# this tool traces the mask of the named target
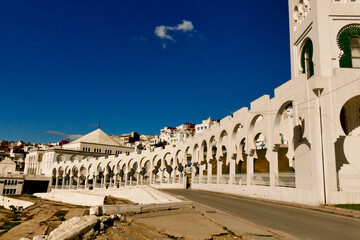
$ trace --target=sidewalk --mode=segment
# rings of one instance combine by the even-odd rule
[[[199,240],[209,239],[218,240],[243,239],[244,240],[275,240],[296,239],[284,234],[270,231],[229,215],[207,207],[194,203],[192,207],[183,208],[174,210],[166,210],[136,214],[131,214],[126,216],[126,224],[121,222],[115,222],[113,227],[108,228],[105,234],[97,237],[97,239],[102,240],[110,238],[115,239],[141,240],[158,239],[176,239]]]

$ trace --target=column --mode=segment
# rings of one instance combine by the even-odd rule
[[[69,185],[68,189],[71,189],[72,181],[72,176],[73,178],[72,172],[69,176]]]
[[[269,168],[270,186],[273,187],[278,185],[278,153],[277,151],[275,152],[272,151],[271,154],[271,159],[269,159]]]
[[[77,180],[77,189],[79,189],[80,179],[79,175],[78,173]]]
[[[55,189],[57,189],[58,181],[59,176],[57,174],[55,181]]]
[[[172,178],[172,184],[174,184],[175,183],[176,173],[177,170],[174,168],[172,172],[173,177]]]
[[[208,176],[207,183],[210,184],[212,180],[212,164],[208,161],[207,160],[208,168]]]
[[[219,159],[216,159],[217,163],[217,180],[216,184],[219,184],[220,182],[220,177],[222,173],[222,161],[219,161]]]
[[[88,176],[87,174],[85,181],[84,188],[87,189],[88,181]]]
[[[65,176],[63,174],[62,176],[62,189],[64,189],[65,180]]]
[[[254,169],[254,157],[249,155],[247,158],[247,186],[252,185],[253,181]]]
[[[231,158],[230,160],[229,173],[229,184],[234,184],[235,180],[235,171],[236,163],[236,159]]]

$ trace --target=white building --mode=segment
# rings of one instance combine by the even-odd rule
[[[211,118],[210,116],[208,119],[204,120],[203,119],[201,124],[196,124],[195,127],[195,134],[198,134],[209,128],[213,123],[212,119]]]
[[[68,161],[72,162],[95,157],[122,154],[128,155],[135,150],[131,147],[122,146],[100,129],[98,129],[70,143],[63,145],[62,149],[58,148],[46,149],[32,149],[27,155],[25,159],[25,167],[24,172],[25,174],[42,175],[46,175],[52,172],[52,166],[54,162],[66,162]]]

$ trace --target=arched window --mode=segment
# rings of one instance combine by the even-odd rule
[[[353,37],[351,40],[351,49],[352,63],[352,67],[355,68],[360,68],[360,38],[358,37]]]
[[[312,57],[313,59],[313,45],[311,40],[309,39],[308,38],[305,42],[301,51],[301,61],[302,73],[306,74],[308,79],[312,76],[314,75],[314,67]]]
[[[345,68],[360,68],[360,25],[358,24],[352,24],[346,26],[339,31],[337,38],[338,45],[341,50],[342,50],[342,54],[340,57],[340,67]]]

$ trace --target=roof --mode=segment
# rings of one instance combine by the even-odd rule
[[[74,143],[78,143],[82,142],[107,145],[116,146],[120,146],[120,144],[118,143],[112,138],[103,131],[100,129],[96,129],[95,131],[91,132],[86,135],[81,137],[70,143],[70,144]]]
[[[16,165],[15,161],[14,163],[10,158],[5,158],[4,160],[0,162],[0,164],[7,164]]]

